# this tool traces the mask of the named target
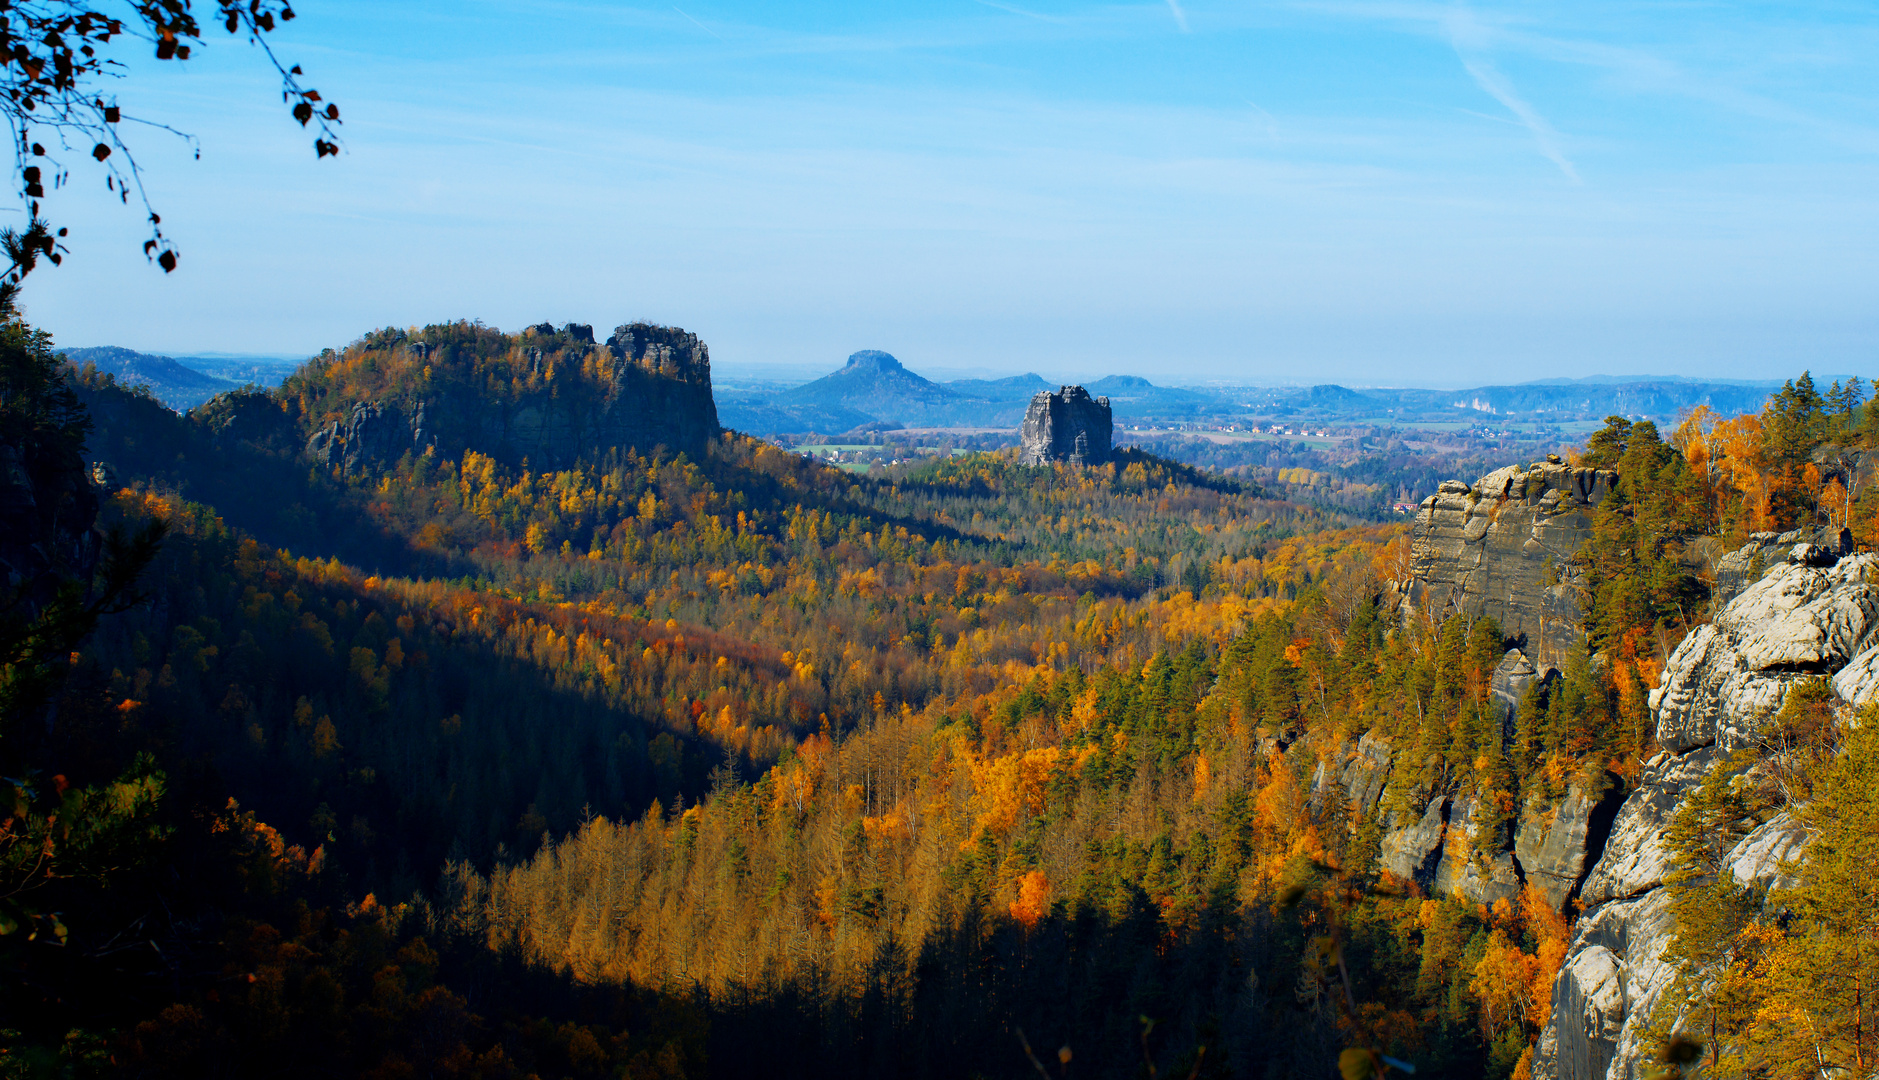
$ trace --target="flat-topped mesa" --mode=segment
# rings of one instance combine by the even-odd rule
[[[1106,463],[1111,457],[1113,432],[1112,411],[1108,397],[1093,398],[1081,385],[1065,385],[1057,392],[1041,391],[1031,399],[1022,427],[1020,462],[1029,465],[1042,465],[1060,461],[1077,465],[1098,465]]]
[[[707,348],[697,335],[678,328],[635,323],[618,327],[606,344],[616,360],[631,361],[644,370],[684,381],[710,383],[710,362]]]
[[[435,450],[452,461],[471,449],[515,465],[527,460],[532,468],[564,468],[581,458],[628,446],[645,453],[660,447],[700,457],[720,430],[712,389],[708,349],[695,333],[641,322],[619,326],[606,342],[604,356],[589,324],[539,324],[497,342],[501,351],[478,356],[466,343],[400,339],[395,345],[419,358],[425,366],[427,389],[423,396],[395,394],[361,402],[306,437],[305,454],[314,460],[350,472],[391,465],[404,454]],[[519,364],[494,384],[514,387],[513,392],[491,396],[486,379],[473,374],[476,364]]]
[[[1486,475],[1471,485],[1455,480],[1442,482],[1436,494],[1424,500],[1411,525],[1412,579],[1399,583],[1406,619],[1425,613],[1438,620],[1452,613],[1493,617],[1507,635],[1541,668],[1563,666],[1566,654],[1581,632],[1575,573],[1569,561],[1591,534],[1591,511],[1610,492],[1617,479],[1616,471],[1571,467],[1553,457],[1529,467],[1510,466]]]

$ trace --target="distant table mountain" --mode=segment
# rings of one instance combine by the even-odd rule
[[[852,354],[843,368],[823,378],[776,395],[773,405],[786,410],[809,408],[846,410],[864,414],[873,420],[892,421],[908,427],[999,426],[1017,427],[1033,389],[1047,386],[1035,375],[1002,380],[965,380],[967,387],[963,392],[952,384],[936,384],[906,369],[893,355],[879,350],[863,350]]]

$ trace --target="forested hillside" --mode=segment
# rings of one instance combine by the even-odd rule
[[[1509,710],[1492,690],[1507,645],[1491,620],[1402,621],[1394,605],[1409,562],[1403,526],[1356,526],[1136,450],[1101,468],[1020,467],[1010,455],[970,454],[891,477],[856,477],[729,431],[677,454],[619,406],[643,377],[696,382],[703,346],[668,328],[622,327],[607,349],[572,328],[513,336],[464,325],[374,333],[269,392],[227,395],[182,418],[106,376],[56,367],[49,342],[14,320],[1,340],[13,515],[58,478],[119,540],[93,540],[91,520],[47,519],[73,553],[12,581],[0,756],[14,808],[0,830],[5,1067],[17,1075],[604,1076],[869,1075],[1354,1076],[1416,1065],[1418,1076],[1528,1076],[1576,913],[1529,883],[1487,904],[1383,869],[1383,848],[1436,798],[1467,805],[1468,864],[1485,868],[1512,845],[1521,808],[1634,784],[1655,747],[1646,699],[1669,650],[1705,618],[1714,571],[1688,556],[1698,536],[1827,523],[1873,528],[1857,455],[1879,429],[1853,389],[1791,384],[1762,417],[1694,416],[1671,437],[1615,419],[1585,447],[1584,462],[1620,470],[1582,559],[1587,647]],[[1393,759],[1362,799],[1338,781],[1355,759]],[[438,413],[475,387],[481,420]]]

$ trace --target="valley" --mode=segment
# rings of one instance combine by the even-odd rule
[[[1869,576],[1879,521],[1870,469],[1879,411],[1855,382],[1820,391],[1805,374],[1724,411],[1687,383],[1647,401],[1680,414],[1485,439],[1302,420],[1314,392],[1244,422],[1200,412],[1218,397],[1118,378],[1058,390],[1034,378],[930,384],[879,351],[793,389],[717,393],[706,343],[677,327],[443,324],[372,332],[303,364],[274,387],[225,390],[181,414],[99,364],[71,365],[16,317],[2,336],[8,589],[0,763],[13,808],[0,833],[0,956],[7,966],[0,1059],[82,1075],[577,1077],[979,1075],[1220,1076],[1414,1075],[1566,1080],[1664,1075],[1699,1040],[1712,1075],[1785,1075],[1810,1053],[1869,1054],[1857,995],[1804,1000],[1794,980],[1840,956],[1837,979],[1867,978],[1870,887],[1844,869],[1872,858],[1874,743],[1851,718],[1879,693],[1879,608]],[[869,419],[842,431],[746,432],[740,418]],[[1800,1008],[1822,1035],[1806,1046],[1784,1020]]]

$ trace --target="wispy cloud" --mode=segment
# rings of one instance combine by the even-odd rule
[[[1182,33],[1191,32],[1185,11],[1177,0],[1165,0]]]
[[[675,5],[671,9],[679,14],[709,35],[721,41],[725,40],[723,37],[695,18]]]
[[[1060,17],[1044,14],[993,0],[976,0],[984,6],[1040,21],[1054,23],[1064,23],[1070,21]]]
[[[1464,6],[1449,10],[1443,22],[1449,42],[1467,72],[1477,85],[1511,112],[1529,132],[1542,155],[1555,164],[1565,176],[1575,184],[1582,183],[1581,177],[1561,148],[1559,134],[1539,111],[1517,92],[1511,81],[1497,68],[1487,54],[1489,34]]]

